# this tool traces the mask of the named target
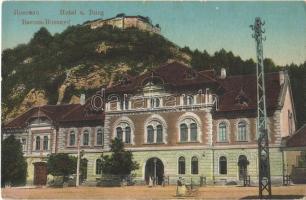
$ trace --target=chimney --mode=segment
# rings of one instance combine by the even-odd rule
[[[225,79],[226,77],[226,69],[225,68],[221,68],[220,79]]]
[[[285,81],[286,71],[282,71],[284,70],[280,71],[279,72],[279,79],[280,85],[284,84]]]
[[[81,94],[80,99],[80,104],[83,105],[85,104],[85,94]]]

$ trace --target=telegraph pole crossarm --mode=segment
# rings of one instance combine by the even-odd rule
[[[269,161],[269,145],[267,123],[266,105],[265,86],[264,72],[263,53],[263,46],[262,42],[266,39],[262,34],[265,33],[263,27],[265,23],[261,21],[260,17],[256,17],[254,24],[250,26],[254,32],[252,36],[255,40],[256,44],[257,60],[256,76],[257,84],[257,117],[258,147],[259,173],[259,198],[267,197],[271,197],[272,192],[271,191],[270,162]]]

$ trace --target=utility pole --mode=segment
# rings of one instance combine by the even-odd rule
[[[77,173],[76,182],[76,187],[79,187],[79,178],[80,164],[80,139],[78,134],[77,139],[77,171],[76,175]]]
[[[266,39],[261,35],[265,32],[262,28],[265,23],[261,21],[260,17],[256,17],[254,24],[250,26],[254,32],[252,35],[253,38],[255,38],[257,55],[257,72],[256,76],[257,82],[257,123],[258,145],[258,149],[259,171],[259,197],[263,199],[263,196],[271,197],[271,179],[270,174],[269,151],[269,144],[267,126],[266,102],[265,89],[264,69],[263,58],[263,46],[262,41]]]

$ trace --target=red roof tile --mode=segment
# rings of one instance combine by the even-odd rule
[[[44,115],[46,116],[53,121],[57,122],[60,118],[62,116],[67,112],[72,109],[78,106],[78,104],[66,104],[64,105],[47,105],[34,107],[25,112],[9,122],[4,124],[4,128],[20,128],[25,127],[29,119],[35,116]]]
[[[107,93],[126,92],[133,92],[138,89],[142,88],[144,81],[153,77],[159,77],[163,81],[165,86],[174,87],[176,88],[183,87],[193,86],[203,84],[208,84],[206,83],[214,84],[218,82],[214,78],[209,75],[213,74],[209,71],[203,71],[200,73],[183,64],[177,62],[173,62],[159,67],[151,71],[149,71],[142,75],[135,77],[129,79],[129,84],[118,84],[114,85],[106,90]],[[192,78],[188,78],[188,73],[194,76]]]
[[[240,110],[257,109],[257,92],[256,75],[240,75],[238,76],[230,76],[224,79],[218,81],[224,89],[224,94],[219,96],[219,111],[231,111]],[[279,73],[266,73],[265,76],[266,96],[266,100],[267,108],[270,109],[276,108],[278,104],[278,100],[280,92],[281,87],[279,81]],[[245,99],[246,97],[247,103],[245,104],[239,104],[237,101],[237,97],[242,94]]]
[[[124,84],[118,84],[106,89],[106,93],[132,93],[143,87],[145,81],[152,78],[159,78],[159,80],[163,82],[165,87],[176,88],[184,88],[203,89],[203,86],[208,87],[214,87],[219,89],[219,112],[251,110],[255,110],[257,107],[256,75],[248,75],[230,76],[222,80],[216,78],[214,70],[210,70],[198,72],[193,70],[187,66],[177,62],[173,62],[159,67],[142,75],[135,77],[126,76],[129,80]],[[25,127],[27,120],[39,110],[42,112],[55,122],[88,121],[104,121],[104,113],[101,111],[98,112],[93,110],[90,103],[91,99],[88,99],[85,105],[76,104],[68,105],[47,105],[39,107],[35,107],[29,110],[8,123],[3,127]],[[266,100],[268,109],[275,109],[278,105],[278,99],[281,87],[279,83],[279,73],[268,73],[265,78],[266,82]],[[241,97],[246,103],[242,104],[236,101]]]
[[[62,122],[67,122],[84,121],[101,121],[103,124],[104,120],[104,112],[102,111],[96,111],[91,108],[90,103],[90,98],[86,103],[85,105],[80,105],[72,110],[68,112],[64,115],[62,117],[59,121]]]

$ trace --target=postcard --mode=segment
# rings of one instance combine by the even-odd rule
[[[306,20],[305,1],[286,2],[152,1],[2,1],[1,86],[1,191],[3,199],[214,199],[305,199],[306,169]]]

